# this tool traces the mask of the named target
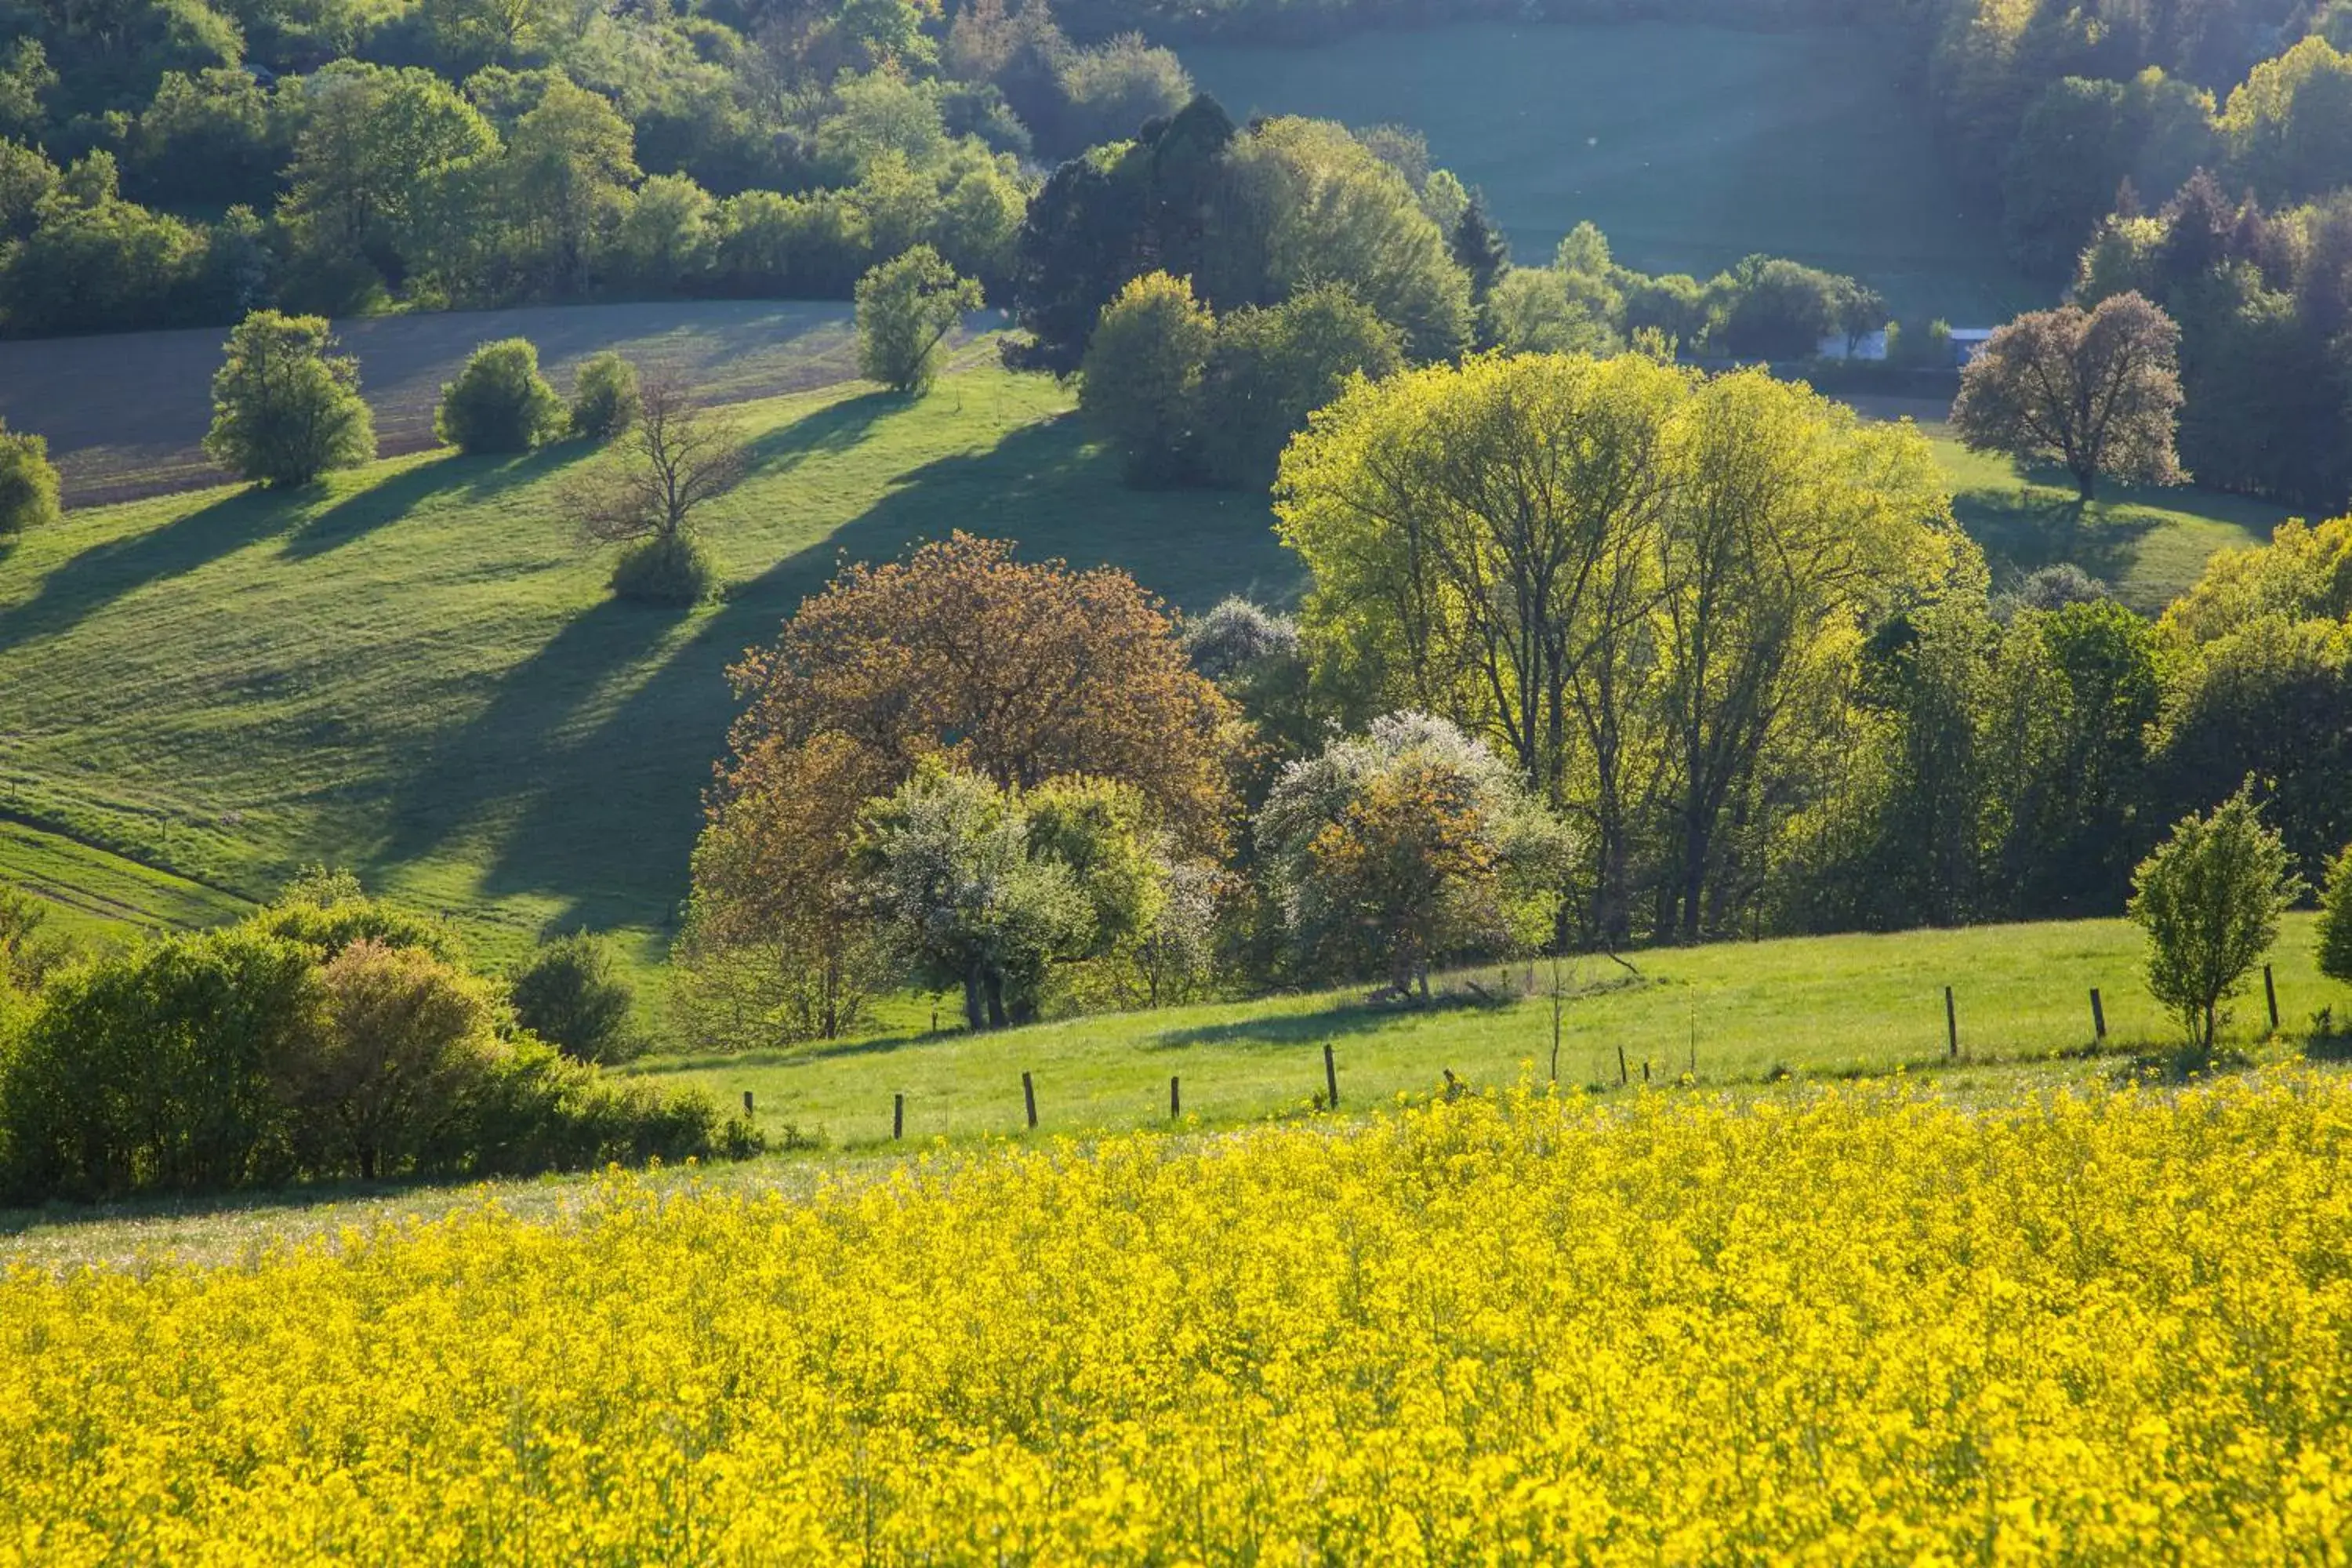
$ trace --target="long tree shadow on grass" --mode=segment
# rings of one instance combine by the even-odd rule
[[[770,474],[788,470],[813,457],[848,450],[863,440],[876,423],[891,413],[908,406],[908,400],[900,395],[877,389],[828,405],[749,441],[746,452],[753,474]]]
[[[677,612],[608,599],[574,617],[534,654],[507,670],[487,705],[469,721],[445,732],[397,789],[386,837],[373,858],[380,865],[402,864],[426,855],[478,818],[485,810],[524,791],[557,762],[556,742],[604,683],[645,659],[676,628]],[[590,881],[599,880],[595,845],[584,845],[568,861],[563,874]],[[592,793],[599,781],[582,781]],[[565,766],[585,761],[565,756]]]
[[[702,797],[738,708],[724,674],[752,646],[772,641],[784,620],[847,560],[887,559],[956,530],[1017,539],[1024,559],[1065,556],[1082,568],[1107,561],[1134,570],[1147,586],[1196,610],[1230,592],[1287,593],[1297,568],[1274,539],[1262,497],[1141,496],[1120,486],[1114,461],[1087,444],[1072,419],[1023,426],[986,450],[942,458],[902,474],[881,500],[824,539],[782,559],[698,616],[693,633],[588,731],[568,741],[532,721],[569,657],[551,652],[516,670],[488,710],[447,742],[413,784],[387,854],[396,858],[421,852],[494,797],[515,797],[520,805],[484,879],[488,895],[552,894],[567,900],[553,926],[664,925],[683,896]],[[898,405],[887,393],[827,405],[767,445],[768,461],[853,441],[853,434]],[[593,656],[607,673],[622,666],[600,646]],[[645,614],[618,605],[592,615]]]
[[[499,458],[467,458],[452,453],[418,463],[381,482],[355,491],[311,517],[287,540],[281,553],[289,559],[308,559],[334,550],[405,518],[425,500],[446,494],[468,502],[488,500],[563,470],[594,450],[587,441],[572,441],[545,447],[527,455]]]
[[[1508,1004],[1458,992],[1421,1000],[1342,1002],[1310,1013],[1285,1015],[1157,1032],[1147,1038],[1144,1048],[1153,1051],[1181,1050],[1200,1047],[1257,1047],[1279,1050],[1345,1036],[1382,1032],[1403,1021],[1490,1010]]]
[[[2144,515],[2119,518],[2100,502],[2086,507],[2079,499],[2021,489],[2014,492],[1969,491],[1954,498],[1956,521],[1982,546],[1992,564],[2023,574],[2065,562],[2111,584],[2122,582],[2134,566],[2142,540],[2158,527],[2157,519]]]
[[[31,601],[0,612],[0,652],[67,631],[116,601],[149,584],[191,572],[284,531],[291,519],[317,499],[314,494],[247,489],[231,493],[141,533],[92,545],[49,572]]]

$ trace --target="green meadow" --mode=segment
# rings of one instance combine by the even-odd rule
[[[1522,263],[1545,262],[1566,231],[1589,219],[1608,233],[1620,261],[1646,271],[1712,275],[1753,252],[1786,256],[1872,282],[1899,313],[1986,326],[2047,302],[2004,258],[1993,211],[1969,201],[1947,174],[1932,141],[1923,92],[1906,77],[1901,47],[1864,28],[1769,30],[1645,22],[1617,24],[1489,24],[1374,30],[1314,47],[1194,45],[1182,51],[1193,77],[1239,121],[1257,112],[1334,117],[1353,125],[1398,122],[1424,132],[1434,162],[1484,190]]]
[[[619,604],[604,589],[613,557],[588,545],[554,500],[556,483],[584,449],[565,445],[512,460],[431,454],[383,461],[289,495],[226,488],[72,513],[0,558],[0,813],[25,830],[0,837],[0,874],[44,889],[84,882],[100,896],[78,900],[131,924],[199,923],[270,892],[305,861],[350,865],[377,891],[451,915],[492,961],[560,929],[622,929],[650,956],[681,895],[704,787],[736,706],[724,671],[849,558],[886,557],[956,528],[1018,538],[1027,554],[1122,565],[1180,607],[1199,608],[1233,591],[1283,597],[1297,584],[1256,497],[1133,493],[1077,431],[1065,388],[990,366],[957,374],[919,403],[849,384],[733,408],[752,440],[755,475],[704,520],[727,578],[721,600],[688,614]],[[66,841],[83,847],[83,870],[58,870]]]

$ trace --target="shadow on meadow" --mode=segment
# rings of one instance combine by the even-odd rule
[[[1016,539],[1025,560],[1064,556],[1081,568],[1110,561],[1134,572],[1148,587],[1199,609],[1230,591],[1276,596],[1295,586],[1298,568],[1273,536],[1262,499],[1233,497],[1233,505],[1181,499],[1186,531],[1169,526],[1169,501],[1137,498],[1119,484],[1115,462],[1088,444],[1073,418],[1021,426],[987,448],[940,458],[904,471],[866,510],[681,619],[677,612],[607,600],[576,617],[542,651],[509,670],[482,712],[445,735],[397,792],[394,824],[375,858],[393,865],[427,854],[493,807],[505,816],[481,887],[485,896],[553,895],[566,900],[548,929],[668,923],[685,892],[688,857],[701,821],[701,799],[739,707],[724,674],[750,647],[772,641],[783,622],[848,561],[889,560],[956,530]],[[853,447],[906,402],[890,393],[868,393],[822,407],[753,443],[762,473]],[[592,727],[573,723],[602,689],[636,679]],[[930,396],[958,396],[952,377]]]
[[[94,544],[48,572],[34,597],[0,616],[0,651],[63,633],[117,601],[150,584],[184,574],[284,531],[291,521],[319,499],[317,490],[278,491],[251,488],[230,492],[146,531]]]
[[[310,517],[286,542],[281,552],[288,559],[303,560],[324,554],[406,518],[426,501],[444,496],[466,502],[487,500],[561,472],[596,449],[585,441],[565,441],[521,456],[467,458],[451,450],[414,465],[376,484],[358,489]]]
[[[1161,1031],[1145,1037],[1144,1048],[1153,1051],[1179,1050],[1197,1047],[1257,1047],[1276,1049],[1321,1042],[1337,1037],[1383,1032],[1407,1018],[1438,1018],[1468,1012],[1482,1012],[1512,1005],[1517,996],[1490,996],[1465,991],[1449,991],[1427,999],[1367,999],[1339,1003],[1317,1011]]]
[[[2021,488],[2011,492],[1975,490],[1955,496],[1953,510],[1957,521],[1983,548],[1997,572],[2005,567],[2021,575],[2067,562],[2110,584],[2121,582],[2134,568],[2142,541],[2158,526],[2158,519],[2147,514],[2117,515],[2118,501],[2102,500],[2086,506],[2076,498]]]

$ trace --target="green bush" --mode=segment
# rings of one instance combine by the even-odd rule
[[[273,1071],[319,1024],[321,1001],[311,952],[296,943],[255,931],[233,930],[173,938],[51,978],[0,1079],[0,1122],[11,1161],[0,1185],[20,1199],[233,1189],[295,1175],[291,1116],[273,1088]]]
[[[698,603],[710,595],[716,584],[716,570],[706,552],[693,540],[681,534],[656,535],[629,550],[617,561],[610,581],[612,591],[621,598],[656,605],[686,606]]]
[[[305,485],[330,468],[354,466],[374,458],[375,441],[370,412],[359,395],[357,361],[328,353],[336,344],[325,319],[254,311],[230,333],[223,364],[212,382],[213,420],[203,444],[207,456],[241,478],[270,486]]]
[[[700,1091],[665,1092],[649,1082],[612,1079],[592,1065],[572,1060],[544,1042],[529,1036],[500,1044],[460,1114],[451,1120],[427,1158],[436,1173],[474,1179],[594,1168],[606,1164],[746,1157],[762,1147],[759,1134],[740,1116],[726,1116]]]
[[[480,1177],[586,1168],[614,1162],[744,1156],[761,1147],[757,1132],[698,1094],[674,1095],[648,1083],[614,1079],[528,1034],[502,1039],[494,990],[427,948],[352,932],[390,918],[378,907],[350,900],[332,906],[287,905],[234,929],[172,939],[55,975],[31,1005],[0,994],[0,1194],[18,1201],[235,1190],[308,1179]],[[284,935],[298,927],[320,942]]]
[[[2326,882],[2317,925],[2318,966],[2322,973],[2339,981],[2352,982],[2352,847],[2347,847],[2331,864]]]
[[[445,384],[435,421],[438,438],[469,455],[525,452],[560,433],[567,416],[563,404],[540,373],[537,351],[529,341],[516,337],[478,347],[454,382]]]
[[[0,539],[54,523],[59,516],[58,472],[47,458],[45,438],[36,434],[9,432],[0,420]]]
[[[578,375],[569,416],[570,434],[601,443],[612,440],[625,431],[636,418],[640,404],[637,373],[630,362],[610,351],[595,355],[583,364]]]
[[[509,995],[520,1025],[578,1060],[604,1063],[621,1060],[635,1053],[636,1045],[628,1027],[634,994],[617,969],[606,942],[583,931],[542,944],[512,978]]]
[[[354,942],[370,940],[390,947],[416,949],[451,964],[463,964],[465,954],[457,934],[443,921],[362,897],[343,895],[325,903],[290,898],[259,911],[244,922],[248,929],[310,948],[322,960],[331,960]]]

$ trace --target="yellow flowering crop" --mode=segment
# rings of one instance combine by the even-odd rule
[[[1875,1087],[1738,1106],[1677,1093],[1605,1109],[1525,1094],[1217,1137],[938,1156],[796,1201],[609,1180],[579,1221],[534,1225],[486,1205],[443,1221],[282,1251],[249,1268],[16,1275],[0,1283],[0,1559],[30,1563],[1260,1562],[2345,1563],[2352,1532],[2352,1085],[2301,1072],[2191,1090],[2058,1097],[1986,1112]]]

